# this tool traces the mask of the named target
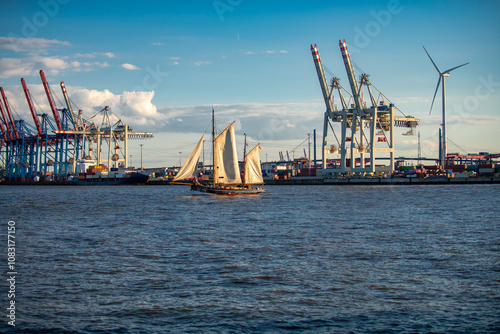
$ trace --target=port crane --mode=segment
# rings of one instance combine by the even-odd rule
[[[18,181],[33,180],[38,177],[43,178],[52,173],[55,178],[63,180],[69,175],[75,173],[77,160],[82,159],[95,160],[98,165],[107,159],[103,154],[107,154],[108,166],[123,167],[128,167],[128,140],[153,138],[153,134],[148,132],[136,132],[120,118],[111,112],[108,106],[87,120],[80,109],[77,114],[73,110],[64,83],[60,81],[62,91],[67,108],[58,109],[48,82],[43,71],[40,69],[40,76],[53,115],[38,112],[36,108],[24,78],[20,79],[23,89],[33,120],[34,127],[21,119],[14,119],[7,97],[2,87],[0,87],[2,98],[0,102],[0,161],[4,165],[6,179],[10,181]],[[100,125],[96,124],[100,116],[102,121]]]
[[[82,156],[88,160],[95,160],[98,165],[106,161],[108,166],[119,167],[129,167],[128,142],[129,139],[145,139],[152,138],[154,134],[147,132],[138,132],[134,130],[120,118],[113,113],[109,106],[105,106],[102,110],[95,114],[90,119],[100,116],[102,121],[100,126],[96,123],[92,121],[85,125],[79,123],[78,129],[68,130],[54,130],[53,132],[57,134],[80,135],[88,144],[83,146]],[[85,146],[88,150],[88,154],[85,154]],[[96,149],[92,148],[95,143]]]
[[[395,161],[394,148],[395,144],[394,127],[401,127],[409,128],[407,135],[413,134],[413,129],[419,124],[419,119],[404,114],[384,95],[369,81],[369,74],[362,73],[358,84],[348,50],[345,40],[340,40],[339,45],[349,82],[350,92],[340,84],[340,78],[333,77],[329,86],[327,82],[317,45],[311,45],[311,52],[315,65],[326,108],[324,119],[322,147],[322,170],[327,169],[327,154],[340,154],[340,167],[327,170],[336,173],[345,173],[350,171],[354,173],[375,172],[375,161],[378,153],[388,153],[390,158],[390,169],[394,171]],[[335,136],[335,144],[328,146],[327,138],[329,127]],[[340,123],[340,139],[331,123]],[[340,108],[333,104],[335,91],[339,97]],[[370,100],[363,101],[363,93],[366,89]],[[373,94],[373,89],[379,92],[378,99]],[[400,111],[404,116],[396,116],[396,110]],[[369,157],[369,165],[365,164],[367,156]],[[350,105],[346,100],[345,95],[349,98]],[[359,166],[355,163],[360,160]]]

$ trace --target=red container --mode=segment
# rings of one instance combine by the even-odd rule
[[[427,165],[429,166],[425,166],[423,167],[427,170],[440,170],[441,168],[441,166],[431,165]]]
[[[467,165],[446,165],[445,168],[445,170],[450,170],[454,172],[462,172],[466,170],[467,170]]]

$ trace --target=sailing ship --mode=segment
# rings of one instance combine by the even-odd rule
[[[205,134],[201,138],[188,158],[177,174],[173,181],[174,184],[178,181],[189,179],[193,179],[190,190],[212,194],[230,195],[247,194],[259,194],[265,192],[264,187],[251,187],[254,185],[264,185],[262,174],[259,154],[260,146],[255,146],[244,158],[244,176],[242,181],[238,162],[234,126],[234,122],[229,125],[226,129],[215,138],[215,126],[214,109],[212,109],[212,136],[213,170],[211,182],[205,183],[199,181],[196,177],[196,172]]]

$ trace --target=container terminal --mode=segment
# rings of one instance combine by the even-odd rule
[[[430,55],[426,52],[439,74],[439,79],[431,109],[441,82],[443,90],[443,119],[439,133],[439,158],[421,158],[419,154],[418,164],[409,163],[409,159],[395,156],[395,128],[406,128],[404,135],[415,135],[415,129],[419,124],[419,119],[404,113],[371,82],[368,74],[362,73],[357,81],[345,40],[340,40],[339,45],[349,84],[350,91],[341,86],[339,77],[333,77],[328,84],[317,46],[312,44],[310,48],[326,109],[324,116],[322,139],[320,144],[321,160],[316,157],[316,130],[314,130],[314,157],[304,151],[304,157],[296,159],[287,158],[280,152],[280,160],[262,163],[263,176],[267,184],[431,184],[454,183],[500,183],[500,154],[485,152],[463,155],[447,152],[446,141],[446,113],[444,79],[451,71],[469,63],[441,72]],[[0,86],[0,184],[131,184],[139,175],[140,183],[157,184],[169,184],[178,171],[179,167],[143,169],[142,163],[140,170],[130,166],[128,150],[129,140],[141,140],[153,138],[153,133],[135,131],[106,106],[100,111],[88,118],[81,110],[74,111],[63,80],[60,85],[66,106],[58,109],[42,69],[40,75],[52,113],[38,114],[25,81],[20,79],[33,120],[33,125],[20,118],[15,119],[4,90]],[[199,162],[198,176],[199,180],[207,180],[211,173],[210,166]]]
[[[112,184],[130,183],[136,176],[137,171],[130,168],[128,149],[130,140],[141,140],[153,138],[153,134],[148,132],[137,132],[128,125],[107,106],[89,118],[83,114],[82,110],[74,111],[63,81],[59,82],[66,105],[63,109],[57,108],[49,85],[42,69],[39,74],[53,115],[41,114],[35,109],[35,104],[23,77],[21,82],[33,120],[33,125],[20,118],[15,119],[3,87],[0,87],[2,98],[0,102],[0,162],[3,183],[12,183],[53,182],[64,183],[68,182],[94,184],[94,180]],[[139,181],[145,181],[140,176]]]

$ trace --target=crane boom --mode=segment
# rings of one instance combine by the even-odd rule
[[[313,58],[316,68],[318,77],[322,91],[325,102],[329,115],[333,115],[333,108],[328,87],[321,62],[321,61],[318,50],[316,44],[313,46],[311,43],[311,50]]]
[[[359,93],[358,87],[350,58],[346,43],[344,38],[344,40],[339,40],[339,44],[348,77],[350,84],[357,111],[359,115],[362,115],[362,102]]]
[[[60,84],[65,101],[71,117],[73,123],[76,127],[77,121],[75,117],[72,109],[68,94],[67,93],[65,85],[63,81],[60,81]]]
[[[58,113],[50,91],[50,88],[44,74],[43,70],[40,70],[40,74],[45,91],[51,108],[57,125],[58,130],[62,130],[62,127]]]
[[[4,110],[2,106],[2,104],[0,101],[0,111],[2,119],[0,122],[0,124],[2,120],[5,125],[9,140],[13,140],[13,138],[11,130],[4,112]]]
[[[2,87],[0,87],[0,92],[2,96],[5,106],[6,111],[11,123],[12,129],[14,133],[16,141],[17,140],[19,140],[19,134],[12,115],[7,98],[4,91]]]
[[[25,93],[28,104],[33,117],[34,122],[37,129],[38,136],[40,137],[42,136],[42,132],[41,128],[36,111],[32,102],[30,94],[26,84],[24,78],[21,78],[21,82]]]

